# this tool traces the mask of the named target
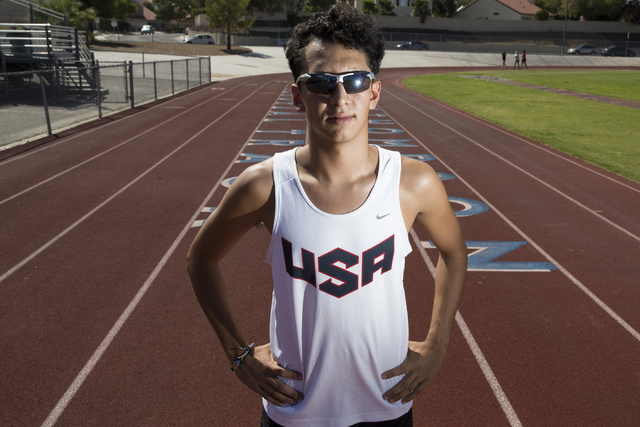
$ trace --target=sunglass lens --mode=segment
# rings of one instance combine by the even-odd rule
[[[306,86],[309,91],[317,94],[326,95],[332,93],[336,86],[336,77],[324,76],[313,76],[306,80]]]
[[[343,83],[346,92],[350,94],[363,92],[369,88],[370,84],[370,79],[367,75],[359,74],[353,74],[355,75],[345,77]]]
[[[312,75],[305,81],[307,89],[311,92],[322,95],[329,95],[333,93],[336,88],[338,79],[334,76],[331,76],[320,74]],[[367,73],[361,72],[350,75],[346,75],[341,80],[346,92],[349,94],[359,93],[368,90],[371,84],[371,79]]]

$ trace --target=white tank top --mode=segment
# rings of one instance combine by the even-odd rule
[[[297,174],[295,149],[274,155],[275,214],[271,241],[265,261],[271,264],[274,287],[271,310],[270,341],[273,356],[279,365],[302,373],[304,380],[298,381],[283,378],[284,382],[304,394],[305,398],[296,405],[278,407],[262,400],[268,416],[276,422],[285,426],[323,426],[346,427],[356,423],[395,419],[407,413],[412,404],[388,403],[381,396],[400,381],[401,377],[381,380],[382,373],[401,364],[408,353],[408,320],[403,284],[404,262],[411,249],[400,208],[399,187],[401,168],[401,154],[379,148],[379,171],[375,184],[366,201],[355,211],[338,215],[326,213],[314,206],[305,193]]]

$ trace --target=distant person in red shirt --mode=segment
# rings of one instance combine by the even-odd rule
[[[528,67],[526,63],[526,50],[524,50],[522,54],[521,64],[520,69],[522,69],[523,65],[527,70],[528,68]]]

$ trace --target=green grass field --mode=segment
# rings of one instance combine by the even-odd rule
[[[452,74],[411,77],[403,81],[405,86],[506,128],[640,183],[640,110],[503,84],[498,82],[463,78]],[[640,80],[630,72],[607,71],[587,72],[582,71],[542,72],[512,71],[465,73],[470,74],[498,75],[529,83],[601,95],[629,99],[633,96],[640,97]],[[607,92],[595,93],[596,81],[606,81]]]
[[[522,71],[507,70],[494,72],[490,71],[475,73],[463,73],[495,76],[506,78],[513,81],[591,94],[633,101],[640,102],[640,72],[624,70],[618,71],[568,70],[528,70]]]

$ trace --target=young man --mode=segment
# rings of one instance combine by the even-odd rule
[[[520,65],[519,54],[517,50],[514,55],[515,60],[513,69],[520,69]]]
[[[285,48],[295,82],[291,88],[293,105],[307,116],[306,145],[249,168],[239,176],[193,242],[188,259],[190,276],[199,302],[217,334],[238,378],[263,398],[262,426],[412,426],[411,401],[428,385],[442,365],[466,275],[467,249],[443,186],[431,166],[368,144],[368,115],[381,98],[381,83],[375,79],[384,53],[384,40],[372,19],[341,3],[299,25]],[[271,264],[274,284],[269,343],[253,348],[241,333],[229,304],[218,264],[245,232],[260,222],[272,233],[266,260]],[[408,233],[415,221],[422,226],[440,252],[435,281],[435,294],[430,330],[424,342],[410,342],[403,284],[404,257],[411,251]]]

